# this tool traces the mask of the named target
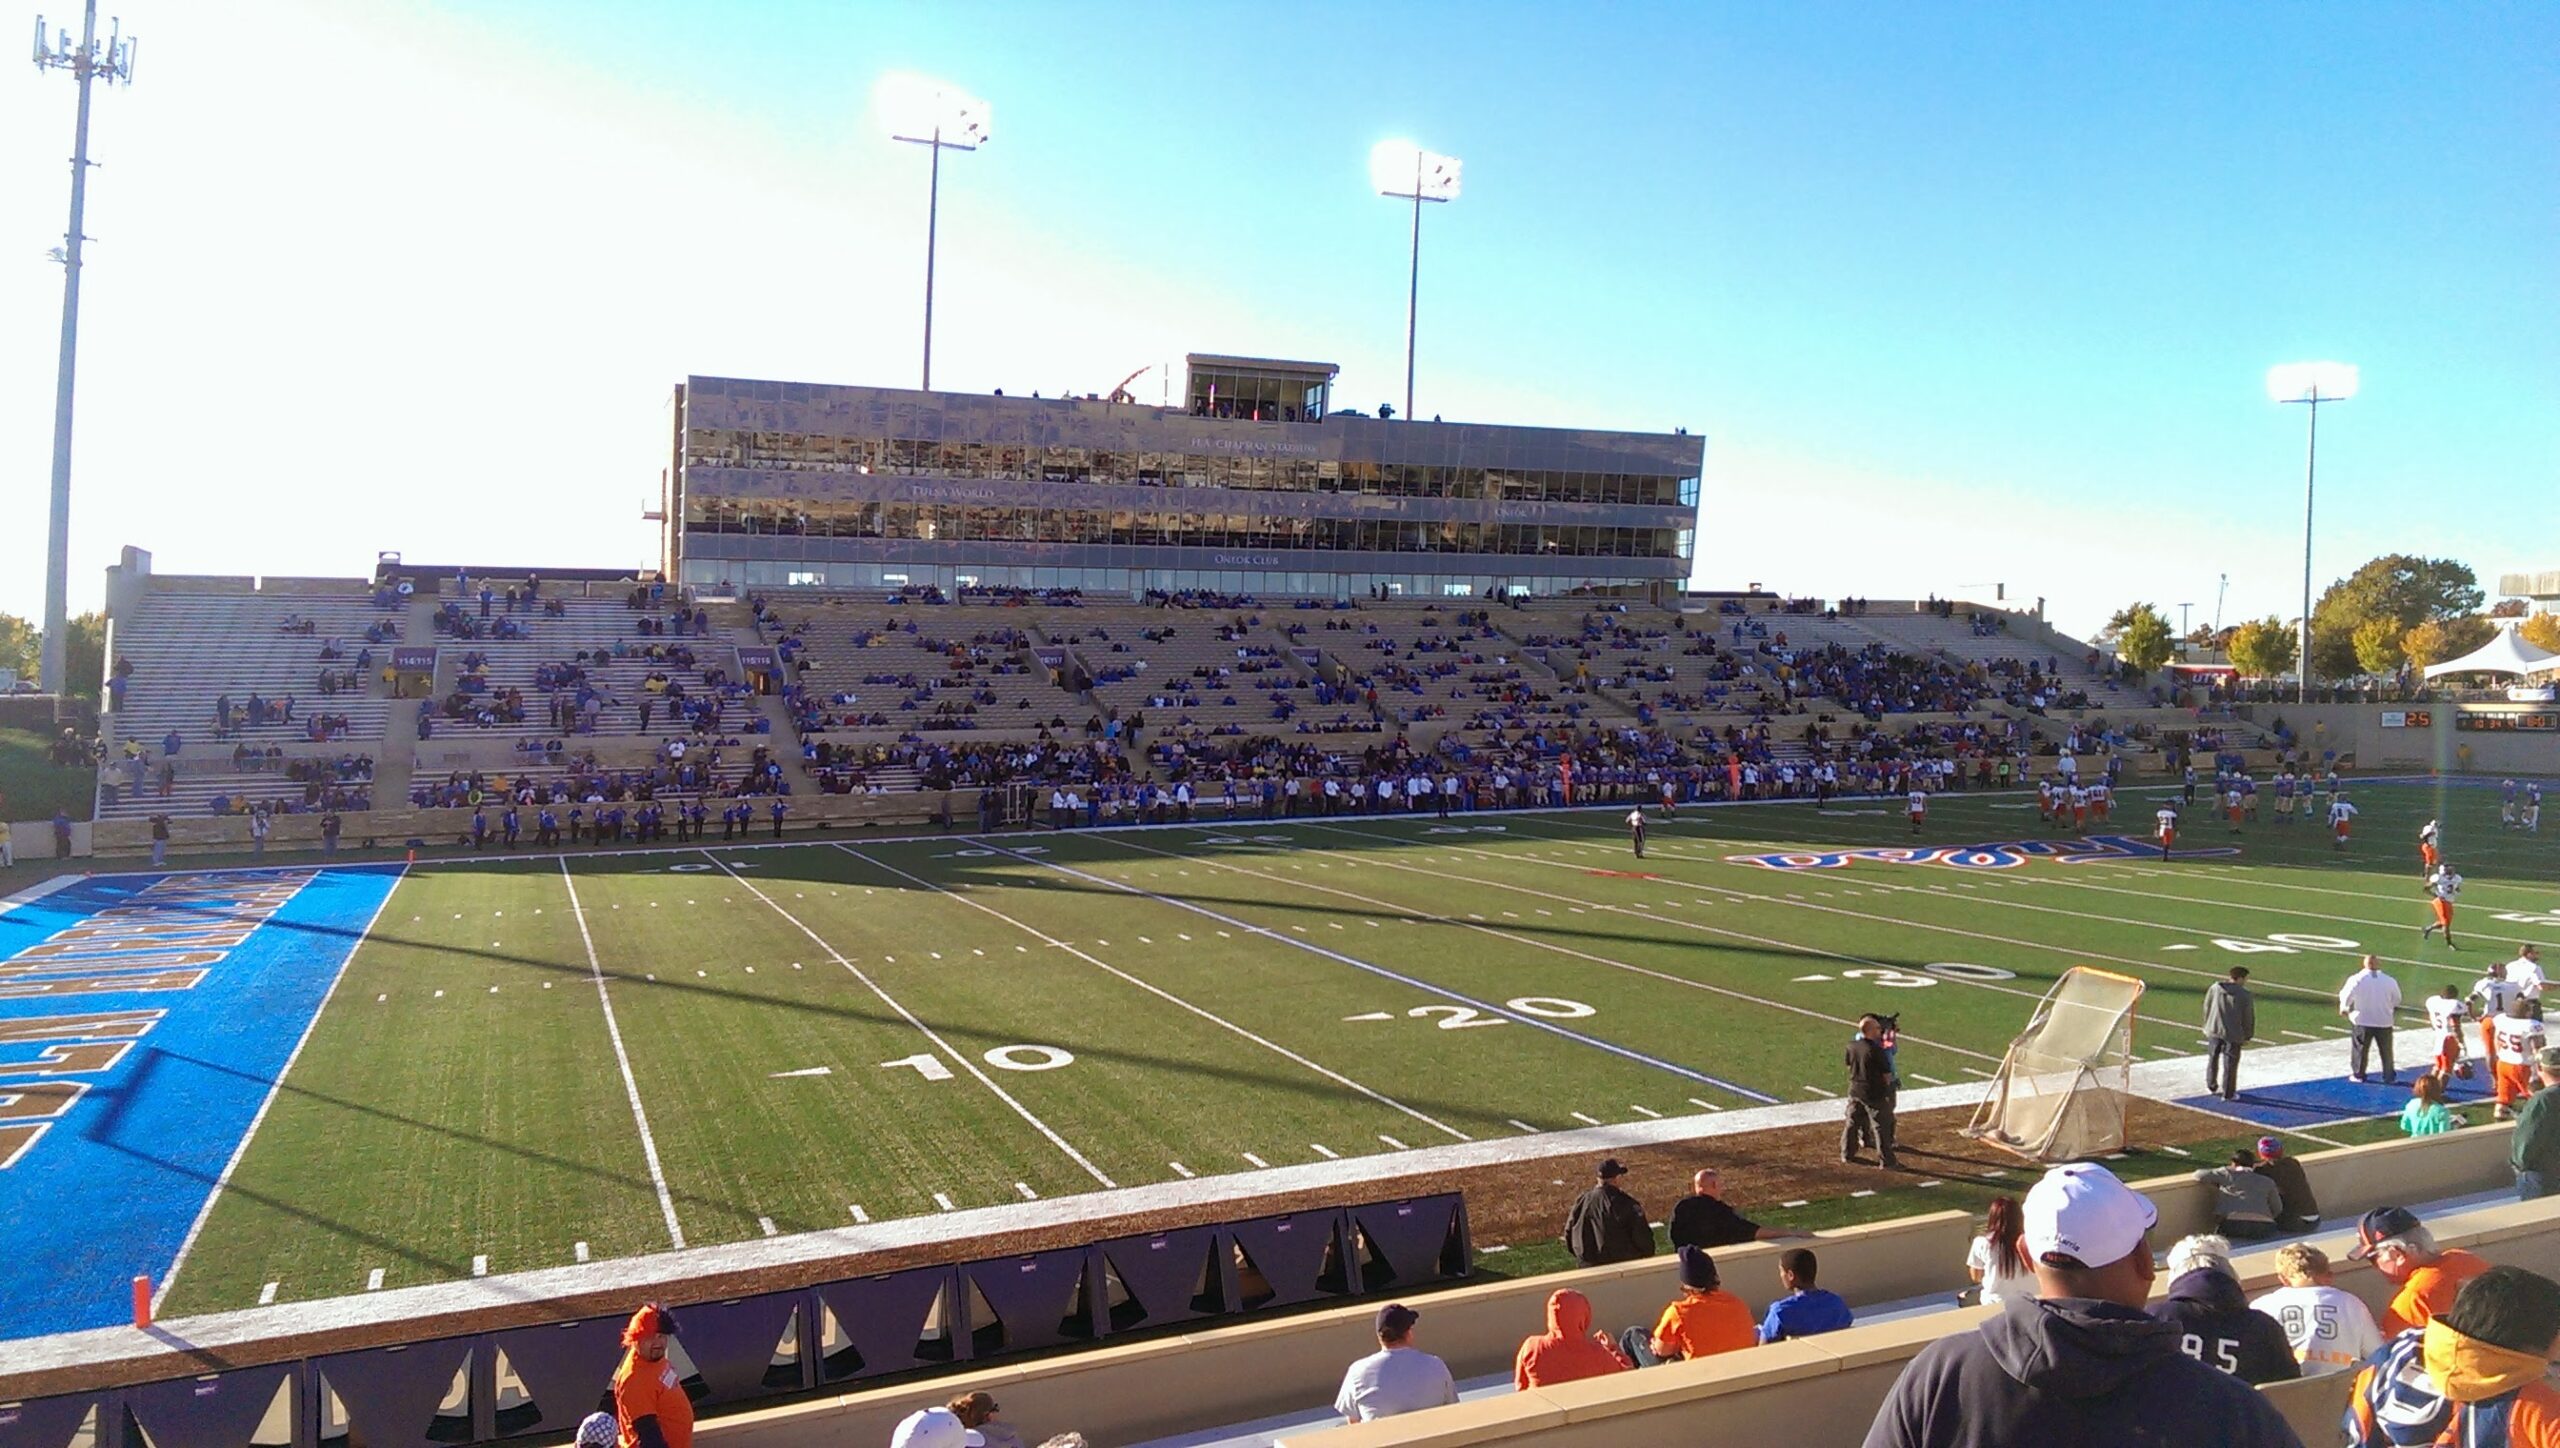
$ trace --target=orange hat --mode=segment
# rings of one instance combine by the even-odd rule
[[[680,1332],[672,1311],[663,1305],[652,1302],[643,1305],[633,1313],[622,1334],[622,1341],[627,1347],[644,1337],[659,1334],[676,1335]]]

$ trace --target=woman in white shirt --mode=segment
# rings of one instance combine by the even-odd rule
[[[2002,1195],[1989,1201],[1984,1231],[1972,1240],[1966,1264],[1971,1279],[1980,1286],[1980,1299],[1985,1305],[2038,1296],[2037,1283],[2022,1239],[2023,1221],[2018,1202]]]

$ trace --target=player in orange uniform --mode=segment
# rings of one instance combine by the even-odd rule
[[[2535,1059],[2545,1042],[2543,1023],[2526,1014],[2521,996],[2509,1004],[2508,1012],[2491,1022],[2495,1047],[2492,1069],[2496,1100],[2495,1117],[2502,1120],[2512,1117],[2514,1104],[2533,1094]]]
[[[2418,839],[2422,878],[2432,878],[2442,863],[2439,822],[2431,819],[2421,828]]]

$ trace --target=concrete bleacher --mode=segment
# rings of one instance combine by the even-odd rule
[[[102,721],[102,734],[114,762],[100,773],[99,819],[206,814],[217,797],[301,803],[304,787],[278,773],[241,774],[231,767],[234,746],[280,747],[289,760],[379,754],[391,705],[380,679],[393,643],[368,644],[364,631],[374,624],[402,621],[398,612],[376,609],[364,583],[308,579],[300,588],[192,587],[180,580],[155,580],[135,610],[119,622],[113,642],[114,659],[132,665],[118,700]],[[232,732],[217,729],[216,708],[224,699],[243,710],[251,697],[292,701],[292,722],[245,722]],[[321,695],[321,670],[356,670],[356,655],[369,646],[375,656],[369,669],[357,670],[358,691]],[[156,786],[166,736],[174,731],[182,741],[167,797]],[[127,740],[146,755],[145,788],[135,791],[122,761]],[[311,740],[308,722],[315,715],[344,715],[347,728],[324,741]],[[347,657],[324,662],[321,649],[334,638]],[[310,634],[283,631],[294,619],[312,623]]]
[[[645,686],[652,673],[681,684],[689,696],[720,698],[721,690],[704,684],[705,672],[716,670],[734,685],[741,677],[733,643],[721,636],[653,636],[640,633],[642,614],[613,599],[566,597],[555,600],[563,612],[556,615],[541,610],[511,615],[529,634],[516,639],[430,637],[439,650],[435,696],[439,705],[461,685],[463,658],[474,653],[486,656],[486,668],[476,674],[486,687],[464,694],[474,704],[512,690],[523,693],[524,719],[483,724],[438,716],[431,741],[571,738],[580,746],[607,739],[646,743],[697,733],[685,716],[657,698],[646,729],[639,722],[641,701],[655,698]],[[593,733],[559,729],[550,717],[548,698],[575,688],[542,689],[535,681],[543,665],[571,664],[583,652],[585,680],[603,696]],[[754,712],[740,711],[733,698],[723,700],[717,733],[731,732]],[[689,667],[669,657],[678,648],[690,651],[695,662]]]
[[[1312,632],[1307,638],[1325,649],[1363,687],[1376,688],[1379,712],[1394,726],[1434,724],[1473,743],[1495,732],[1566,728],[1596,716],[1623,723],[1623,710],[1572,686],[1569,671],[1562,675],[1503,625],[1511,612],[1497,609],[1488,621],[1462,621],[1459,615],[1480,610],[1429,604],[1386,609],[1353,620],[1354,632]]]
[[[1171,730],[1188,722],[1211,730],[1231,723],[1253,734],[1281,728],[1275,712],[1283,700],[1301,710],[1316,708],[1313,674],[1297,659],[1296,645],[1279,633],[1272,618],[1262,610],[1087,608],[1049,618],[1044,632],[1050,643],[1069,649],[1093,682],[1089,692],[1094,705],[1121,716],[1144,713],[1152,727]]]
[[[805,733],[850,739],[914,732],[958,732],[953,721],[965,720],[970,730],[1028,729],[1071,714],[1081,723],[1079,700],[1059,687],[1038,655],[1037,619],[1073,618],[1081,611],[972,607],[881,601],[877,594],[801,596],[795,593],[776,603],[757,633],[767,643],[797,637],[800,662],[789,671],[802,692],[836,723]],[[865,681],[880,676],[915,679],[913,685]]]

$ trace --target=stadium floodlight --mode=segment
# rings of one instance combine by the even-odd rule
[[[1414,417],[1415,336],[1418,307],[1419,238],[1423,202],[1452,202],[1460,195],[1462,163],[1456,158],[1432,152],[1409,140],[1380,141],[1370,152],[1371,183],[1380,195],[1411,200],[1413,205],[1411,270],[1409,274],[1407,384],[1405,392],[1405,417],[1410,422]]]
[[[2312,645],[2313,508],[2316,486],[2317,417],[2320,404],[2350,399],[2359,391],[2359,369],[2354,365],[2326,360],[2275,365],[2265,374],[2269,398],[2281,404],[2305,404],[2309,417],[2305,494],[2305,530],[2302,607],[2298,636],[2297,683],[2298,702],[2308,702],[2308,675]]]
[[[938,218],[939,157],[944,150],[974,151],[991,140],[991,110],[986,102],[935,80],[914,74],[894,73],[882,78],[874,95],[880,116],[892,140],[926,146],[930,150],[928,223],[921,388],[930,390],[932,319]]]
[[[45,611],[39,666],[40,688],[58,696],[70,691],[67,669],[68,522],[81,271],[83,262],[86,173],[91,167],[88,148],[93,83],[123,84],[131,81],[137,42],[121,35],[120,24],[111,20],[110,34],[102,40],[96,32],[96,0],[86,0],[81,37],[75,44],[66,29],[49,40],[43,16],[36,19],[33,58],[40,70],[66,69],[74,73],[78,96],[68,224],[64,245],[53,253],[65,271],[52,458]]]

